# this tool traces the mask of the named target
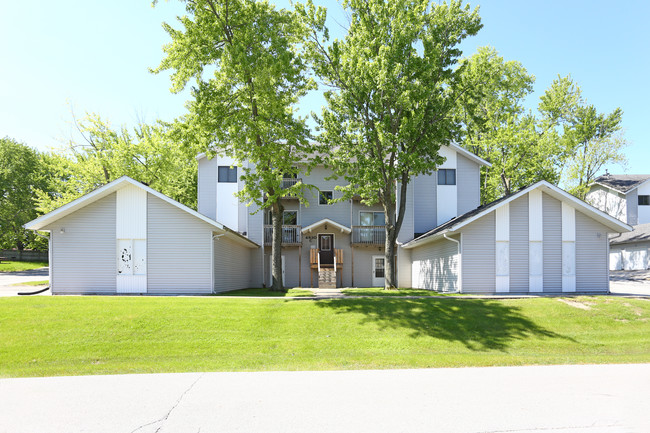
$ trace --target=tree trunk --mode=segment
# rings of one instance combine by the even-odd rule
[[[397,240],[405,214],[407,194],[407,189],[409,178],[408,173],[403,173],[401,177],[399,196],[399,208],[396,216],[395,196],[392,192],[384,195],[384,210],[386,226],[385,227],[385,261],[384,265],[385,273],[385,289],[393,289],[397,288],[396,266],[395,254],[396,256],[396,246]]]
[[[272,267],[271,265],[272,282],[271,291],[284,291],[284,288],[282,278],[282,228],[284,207],[281,203],[277,202],[272,205]]]
[[[385,289],[388,290],[397,288],[395,257],[395,248],[397,233],[394,227],[389,227],[387,224],[386,229],[385,252]]]

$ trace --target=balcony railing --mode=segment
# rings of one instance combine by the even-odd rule
[[[302,227],[297,225],[282,225],[282,245],[286,246],[299,245],[302,243],[301,232]],[[264,241],[265,245],[270,246],[272,243],[272,235],[273,231],[271,225],[264,225]]]
[[[352,244],[357,245],[379,245],[383,246],[385,243],[385,226],[352,226]]]
[[[282,181],[281,185],[282,189],[287,189],[297,184],[297,183],[302,181],[302,179],[298,178],[283,178]]]

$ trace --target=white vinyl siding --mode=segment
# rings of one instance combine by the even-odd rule
[[[462,229],[462,293],[492,293],[496,291],[495,276],[495,216],[494,212],[490,212],[479,219],[469,224]]]
[[[545,193],[542,194],[543,214],[543,280],[544,292],[562,292],[562,215],[561,202]]]
[[[51,267],[56,270],[52,274],[52,293],[57,294],[94,294],[115,293],[116,287],[117,262],[116,257],[116,194],[113,193],[71,214],[60,219],[45,229],[51,230],[52,242],[53,246]]]
[[[214,288],[215,292],[219,292],[233,290],[242,289],[251,287],[250,263],[252,255],[251,250],[224,236],[221,236],[213,240],[214,268]]]
[[[627,224],[631,225],[635,225],[639,224],[638,211],[639,208],[638,203],[638,189],[634,189],[634,190],[626,194],[626,200]]]
[[[607,227],[597,222],[576,210],[576,287],[578,291],[596,291],[605,292],[609,290],[608,269]]]
[[[458,246],[455,242],[444,239],[413,249],[411,253],[412,261],[412,284],[414,288],[441,291],[454,291],[458,290],[459,265]]]
[[[147,254],[148,262],[148,292],[156,294],[189,294],[212,293],[211,267],[212,226],[190,214],[148,193],[148,250]]]
[[[216,221],[217,207],[217,158],[210,159],[206,158],[201,158],[198,163],[198,212]]]
[[[413,189],[415,198],[414,203],[414,233],[425,233],[431,230],[437,226],[436,222],[437,210],[437,179],[435,171],[433,175],[423,175],[415,177],[410,187]]]
[[[529,229],[528,225],[529,211],[528,194],[514,200],[510,204],[510,292],[515,293],[528,292],[529,282],[529,253],[528,249],[529,243]]]

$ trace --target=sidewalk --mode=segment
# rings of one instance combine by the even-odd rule
[[[14,433],[29,432],[111,432],[166,433],[175,432],[229,432],[294,433],[347,432],[362,433],[395,432],[422,433],[534,432],[617,433],[650,431],[650,418],[646,409],[650,406],[650,365],[574,365],[570,366],[544,366],[407,370],[163,374],[9,379],[0,379],[0,432]]]

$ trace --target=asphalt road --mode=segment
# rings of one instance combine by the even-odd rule
[[[0,297],[5,296],[16,296],[18,292],[24,292],[37,290],[46,286],[27,286],[29,285],[16,286],[15,284],[23,283],[33,281],[38,281],[47,280],[49,277],[49,268],[45,267],[31,270],[15,272],[0,272]],[[49,290],[41,295],[50,295]]]
[[[165,432],[261,432],[266,433],[373,432],[453,432],[471,433],[504,432],[641,433],[650,431],[650,365],[609,365],[551,366],[365,371],[216,373],[204,373],[0,379],[0,432],[138,432],[142,433]]]

